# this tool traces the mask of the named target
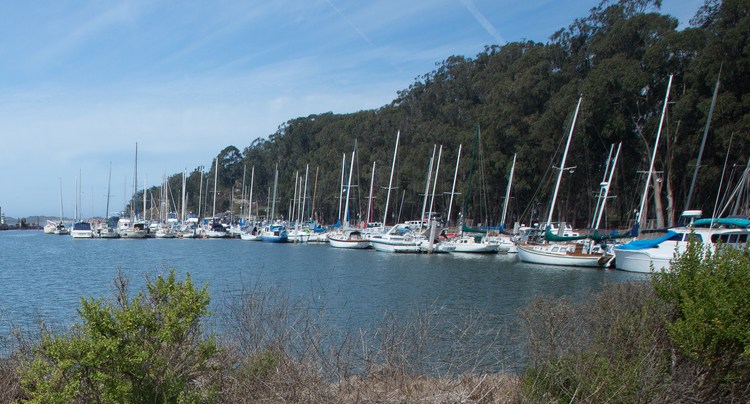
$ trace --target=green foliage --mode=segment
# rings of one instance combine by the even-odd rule
[[[658,296],[674,306],[674,315],[668,322],[667,328],[671,339],[682,354],[703,366],[710,377],[720,385],[729,384],[749,385],[750,381],[750,252],[720,245],[716,252],[705,250],[699,242],[691,241],[686,251],[673,263],[669,272],[658,274],[654,277],[654,286]]]
[[[211,399],[213,366],[211,361],[217,352],[217,346],[213,338],[204,338],[201,334],[200,320],[208,314],[209,294],[206,286],[197,290],[188,274],[183,282],[176,280],[174,269],[165,277],[161,275],[146,285],[146,293],[140,292],[131,299],[127,292],[127,282],[120,274],[116,280],[117,292],[114,302],[91,298],[82,300],[79,312],[82,322],[65,335],[44,334],[34,350],[35,355],[22,369],[22,383],[32,402],[46,403],[51,402],[203,402]]]

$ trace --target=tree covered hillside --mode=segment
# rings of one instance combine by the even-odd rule
[[[629,226],[640,200],[645,178],[639,171],[647,170],[670,74],[674,76],[669,106],[656,159],[656,176],[647,213],[657,227],[674,223],[683,210],[717,78],[721,83],[691,208],[712,212],[718,191],[725,194],[746,167],[750,148],[750,2],[739,0],[708,0],[685,30],[677,31],[678,20],[659,13],[659,0],[604,1],[587,15],[554,34],[547,43],[519,42],[488,46],[473,59],[452,55],[398,94],[395,101],[378,109],[348,114],[323,113],[289,120],[266,139],[257,139],[241,150],[231,145],[219,153],[217,210],[239,213],[243,170],[247,168],[245,186],[249,189],[251,167],[255,168],[254,197],[264,215],[276,163],[280,167],[277,215],[287,216],[297,170],[303,177],[309,164],[308,207],[314,195],[314,211],[308,214],[327,224],[337,221],[342,155],[347,153],[347,167],[356,138],[357,152],[351,202],[364,219],[373,160],[376,164],[374,220],[381,221],[397,130],[401,137],[388,222],[419,218],[429,162],[435,144],[443,146],[434,210],[445,217],[459,145],[463,147],[452,220],[465,202],[466,216],[480,223],[498,224],[513,154],[518,155],[508,223],[516,220],[526,223],[545,219],[564,143],[578,98],[583,100],[566,166],[576,166],[574,173],[565,172],[558,201],[559,218],[579,227],[588,226],[611,143],[623,143],[608,208],[607,226]],[[201,168],[197,168],[188,178],[189,210],[197,212]],[[203,188],[213,190],[214,167],[207,164]],[[179,174],[169,179],[173,194],[178,195],[182,178]],[[719,185],[725,159],[729,162],[721,191]],[[481,134],[474,150],[477,126]]]

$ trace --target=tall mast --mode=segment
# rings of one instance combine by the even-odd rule
[[[200,175],[199,195],[198,206],[198,218],[202,223],[202,214],[206,213],[202,211],[202,207],[203,185],[203,166],[201,166]]]
[[[342,164],[341,175],[340,190],[339,203],[338,216],[338,220],[339,224],[343,223],[341,214],[342,214],[343,190],[344,183],[345,167],[346,153],[343,153]]]
[[[598,229],[601,221],[608,196],[609,191],[613,178],[614,173],[621,149],[622,143],[619,143],[618,147],[613,160],[611,166],[608,165],[609,171],[609,176],[607,180],[603,182],[603,191],[604,191],[596,218],[594,229]]]
[[[276,194],[277,190],[278,180],[278,164],[277,162],[275,170],[274,185],[273,194],[273,198],[271,202],[271,215],[270,219],[271,223],[273,222],[275,215]]]
[[[429,194],[430,185],[436,150],[437,148],[435,144],[433,147],[433,152],[430,160],[429,165],[425,187],[424,195],[423,206],[420,219],[420,227],[424,223],[425,217],[425,213],[427,205]]]
[[[646,219],[642,214],[645,208],[648,197],[648,191],[652,175],[654,168],[655,158],[657,151],[665,117],[668,105],[669,93],[670,93],[673,75],[669,76],[667,91],[665,95],[664,102],[659,124],[648,171],[641,202],[636,223],[643,225],[643,221]]]
[[[356,149],[356,139],[355,141],[355,148],[352,152],[352,155],[350,165],[350,170],[347,184],[346,195],[346,200],[343,221],[345,224],[344,228],[349,228],[349,204],[350,192],[352,176],[353,176],[354,160]]]
[[[183,171],[182,180],[181,204],[181,217],[180,222],[183,223],[186,221],[186,169]]]
[[[386,203],[385,206],[384,211],[383,228],[385,228],[387,221],[387,215],[391,190],[392,186],[393,176],[394,172],[400,135],[400,129],[397,133],[396,143],[394,151],[392,165],[389,182],[387,193]]]
[[[144,220],[146,219],[147,203],[147,193],[146,186],[147,178],[144,178],[143,189],[143,212]],[[152,205],[153,207],[153,202]]]
[[[302,206],[300,210],[300,222],[306,220],[305,213],[306,202],[307,190],[308,183],[309,169],[309,164],[306,165],[305,177],[304,188],[302,198]]]
[[[298,198],[299,171],[295,171],[294,190],[294,194],[290,204],[289,217],[290,223],[296,219],[296,210],[298,206],[298,201],[297,196]]]
[[[108,182],[107,201],[106,205],[105,222],[108,221],[109,217],[109,204],[110,200],[111,180],[111,170],[112,164],[110,161],[110,164]]]
[[[215,171],[214,186],[213,207],[212,217],[212,221],[215,221],[216,215],[216,198],[217,194],[218,172],[218,155],[215,159]]]
[[[582,100],[581,96],[578,101],[578,102],[574,116],[571,124],[569,133],[560,167],[556,184],[553,195],[553,198],[550,206],[549,213],[545,228],[549,228],[553,217],[554,209],[562,177],[563,172],[566,168],[565,165],[568,152],[575,126],[575,125]]]
[[[463,215],[465,221],[467,213],[468,198],[469,198],[472,182],[474,164],[478,148],[478,145],[480,137],[480,126],[478,123],[476,126],[476,131],[474,139],[474,143],[472,155],[472,159],[470,165],[469,176],[467,182],[467,186],[465,191],[464,200],[461,210],[460,215]]]
[[[249,194],[249,202],[248,217],[248,221],[252,220],[251,219],[253,202],[253,197],[254,177],[254,165],[251,170],[251,182]]]
[[[246,164],[243,164],[243,178],[242,182],[241,203],[240,222],[242,221],[245,207],[246,196],[245,192],[246,192],[245,184],[246,174]]]
[[[63,191],[62,180],[60,176],[59,180],[60,184],[60,223],[62,223],[64,215],[63,210]]]
[[[370,221],[371,217],[372,201],[374,185],[374,180],[376,163],[374,160],[372,169],[370,185],[370,191],[368,201],[368,205],[365,223],[363,227],[366,228]]]
[[[452,208],[453,200],[455,193],[455,188],[460,161],[462,146],[460,143],[457,157],[456,166],[454,173],[453,185],[452,186],[451,195],[449,205],[448,216],[446,222],[446,223],[450,223],[451,217]]]
[[[137,218],[138,197],[137,184],[138,180],[137,179],[137,164],[138,158],[137,160],[138,150],[138,144],[136,141],[135,154],[135,164],[134,166],[135,168],[133,186],[133,193],[134,197],[133,206],[131,210],[133,210],[133,224]]]
[[[314,186],[313,195],[311,203],[311,213],[315,219],[316,220],[317,220],[317,216],[315,214],[315,207],[317,190],[318,176],[319,170],[319,166],[316,167],[316,172]]]
[[[501,226],[504,226],[506,218],[507,210],[509,202],[514,173],[515,166],[517,154],[514,154],[513,160],[509,176],[508,184],[506,188],[505,200],[504,202],[501,220],[500,223]]]
[[[705,126],[697,160],[687,198],[685,203],[684,210],[690,209],[694,192],[695,185],[703,154],[707,138],[711,120],[717,98],[720,82],[721,66],[716,82]]]
[[[436,167],[435,171],[435,175],[432,190],[429,213],[428,211],[427,216],[428,222],[431,216],[433,210],[435,194],[436,186],[438,178],[441,158],[442,152],[442,144],[439,149]]]
[[[607,183],[607,178],[609,173],[610,165],[612,161],[612,157],[614,150],[614,144],[611,144],[609,153],[605,164],[605,168],[602,179],[600,183],[599,193],[598,193],[595,207],[593,216],[590,225],[591,225],[590,229],[593,230],[598,228],[598,222],[597,218],[599,213],[599,208],[603,200],[602,196],[604,192],[604,188]]]

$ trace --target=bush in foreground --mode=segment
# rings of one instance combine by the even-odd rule
[[[668,333],[679,355],[674,368],[681,371],[682,383],[678,391],[705,401],[750,402],[750,252],[720,245],[715,254],[701,247],[699,243],[691,242],[685,253],[673,264],[671,272],[654,275],[654,284],[657,295],[671,306],[672,310],[667,321]]]
[[[197,402],[210,400],[214,393],[215,369],[211,362],[217,352],[217,346],[213,338],[205,338],[201,333],[200,321],[208,312],[209,296],[206,285],[201,289],[196,289],[188,275],[184,281],[177,281],[173,270],[165,277],[161,275],[146,285],[146,293],[141,292],[131,299],[128,295],[126,279],[119,275],[116,280],[117,291],[115,302],[92,298],[82,299],[79,311],[82,323],[74,325],[69,333],[61,335],[44,332],[29,359],[21,368],[22,384],[31,402]]]

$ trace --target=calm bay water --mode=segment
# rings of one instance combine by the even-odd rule
[[[219,312],[227,297],[245,286],[257,284],[279,287],[293,298],[321,299],[332,322],[343,327],[358,323],[370,323],[381,319],[385,313],[406,313],[417,307],[439,307],[441,315],[459,319],[469,311],[477,309],[484,313],[490,327],[500,317],[506,317],[538,295],[562,295],[579,296],[588,291],[600,289],[604,283],[644,279],[641,275],[612,270],[539,266],[519,262],[515,255],[406,255],[382,253],[371,250],[344,250],[316,244],[302,245],[284,245],[232,240],[149,239],[145,240],[104,239],[76,240],[68,236],[45,235],[40,231],[5,231],[0,233],[0,325],[4,332],[11,325],[30,326],[41,319],[53,324],[66,325],[75,321],[81,297],[112,297],[114,276],[119,268],[131,281],[132,290],[143,287],[145,276],[154,276],[173,266],[181,276],[189,272],[197,285],[209,284],[213,311]]]

